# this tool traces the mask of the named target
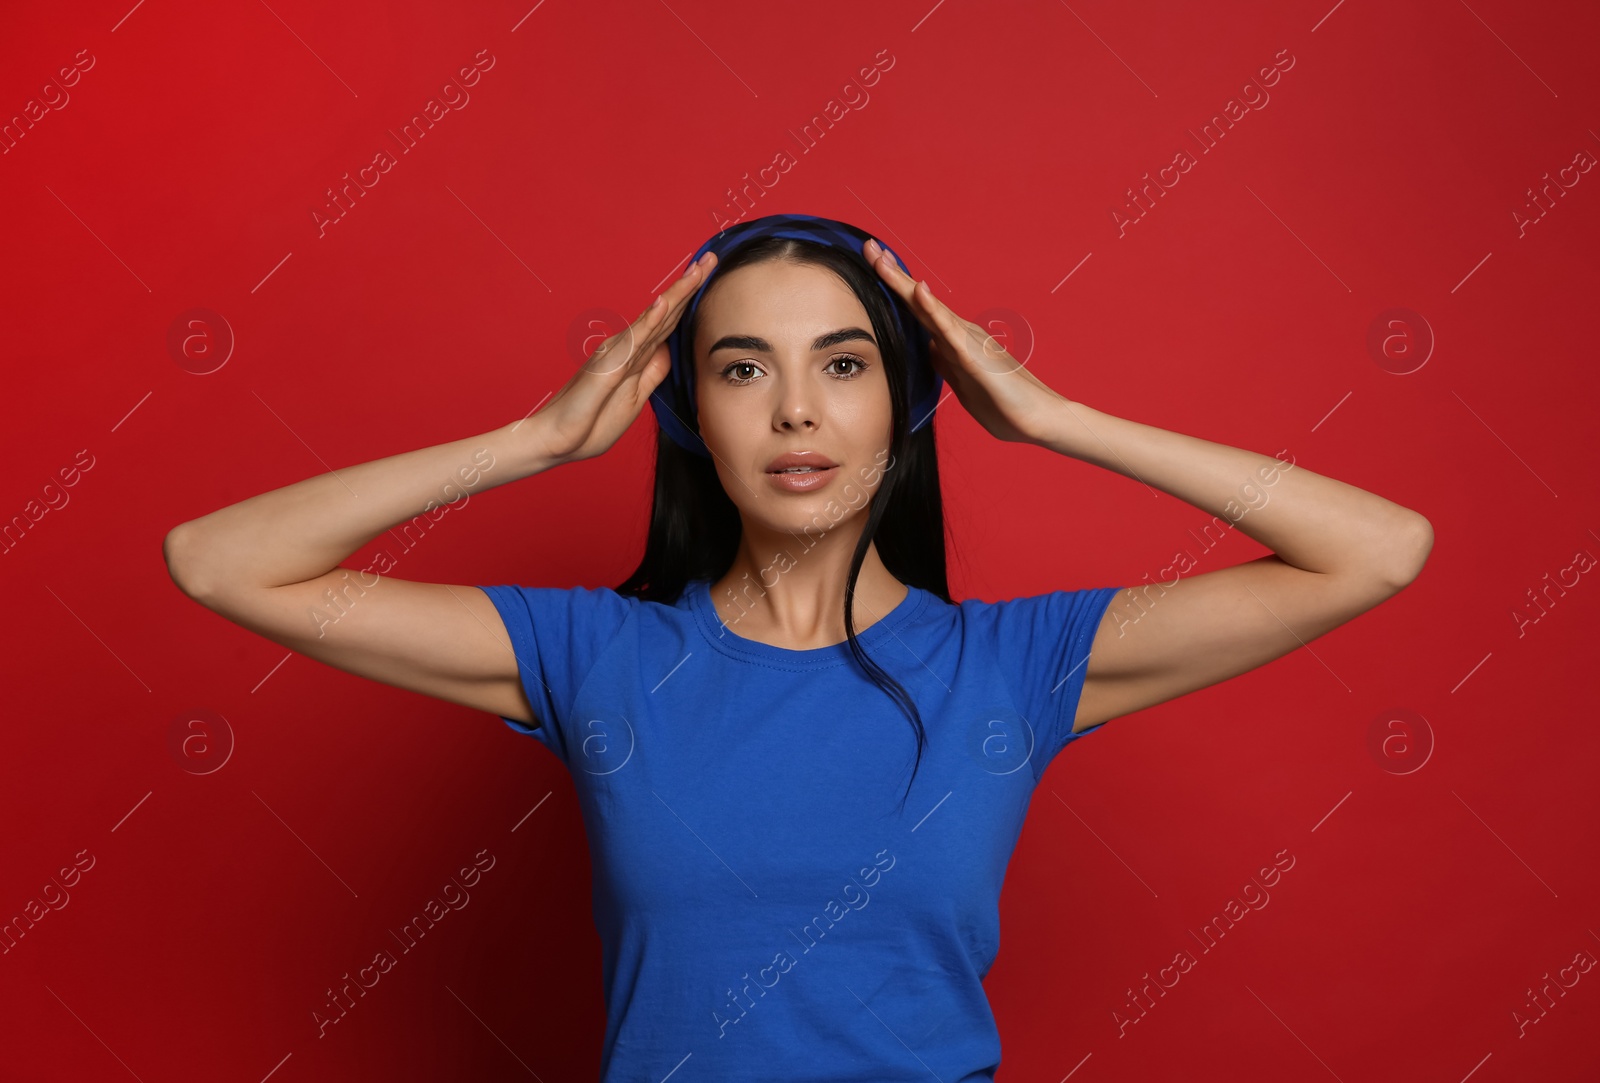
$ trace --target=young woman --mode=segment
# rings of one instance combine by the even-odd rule
[[[532,416],[482,435],[362,464],[253,497],[173,529],[164,549],[174,581],[200,604],[286,647],[349,672],[490,712],[552,750],[571,772],[589,836],[607,1012],[603,1080],[974,1080],[991,1078],[1000,1061],[998,1033],[980,982],[997,954],[999,888],[1034,789],[1056,753],[1105,722],[1264,665],[1370,609],[1415,579],[1432,545],[1431,526],[1420,514],[1287,461],[1120,419],[1055,392],[910,276],[894,254],[851,225],[809,216],[780,214],[740,224],[709,240],[684,274]],[[1106,585],[988,603],[949,599],[932,416],[945,383],[988,433],[1100,465],[1180,498],[1271,548],[1272,556],[1125,590]],[[373,537],[451,499],[604,453],[649,401],[659,421],[654,508],[639,569],[618,589],[420,584],[338,567]]]

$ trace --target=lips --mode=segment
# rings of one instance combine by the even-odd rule
[[[819,471],[835,467],[839,464],[817,452],[792,452],[780,456],[768,464],[766,470],[769,474],[792,471],[809,472],[799,468],[809,468],[813,471]]]

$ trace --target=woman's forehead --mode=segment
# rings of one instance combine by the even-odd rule
[[[828,268],[789,261],[768,261],[740,268],[713,282],[699,305],[696,333],[696,352],[727,335],[746,335],[766,339],[776,348],[811,342],[821,334],[851,326],[871,329],[870,319],[859,299],[839,276]]]

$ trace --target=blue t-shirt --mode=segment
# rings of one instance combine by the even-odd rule
[[[1002,1058],[998,1031],[981,982],[998,953],[1001,884],[1035,787],[1052,758],[1076,737],[1071,732],[1094,634],[1118,587],[1060,591],[992,603],[969,599],[953,606],[919,587],[858,637],[867,654],[903,685],[920,710],[929,741],[902,813],[898,807],[916,756],[910,717],[856,665],[847,643],[796,651],[742,637],[716,613],[708,580],[694,580],[672,606],[599,589],[483,586],[507,627],[538,727],[502,720],[552,749],[573,777],[592,856],[594,921],[601,937],[606,1021],[601,1083],[764,1081],[965,1081],[991,1079]]]

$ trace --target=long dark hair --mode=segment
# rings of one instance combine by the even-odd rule
[[[851,560],[844,598],[845,625],[851,653],[864,672],[909,716],[916,739],[916,758],[902,805],[914,780],[927,739],[919,711],[904,687],[869,657],[859,643],[853,623],[853,596],[868,546],[874,543],[885,568],[901,582],[926,590],[949,604],[945,534],[933,419],[912,434],[906,387],[907,347],[874,271],[859,254],[797,238],[764,237],[735,249],[718,262],[718,275],[759,262],[781,259],[817,265],[838,274],[868,313],[884,364],[892,406],[891,454]],[[645,552],[635,572],[615,592],[673,605],[691,580],[720,578],[732,565],[743,529],[737,508],[725,492],[712,460],[682,448],[658,428],[653,499]],[[703,302],[686,327],[686,340],[692,344]],[[684,419],[698,434],[698,417]]]

